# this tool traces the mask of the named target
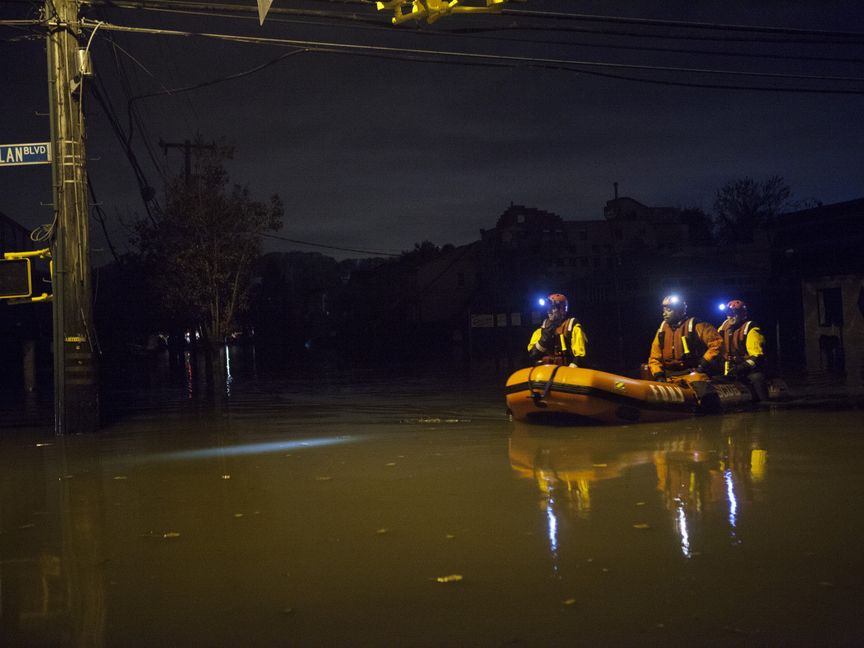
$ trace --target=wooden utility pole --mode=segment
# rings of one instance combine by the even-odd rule
[[[201,150],[216,150],[216,144],[205,144],[198,142],[193,144],[190,140],[186,139],[183,143],[171,142],[165,142],[160,139],[159,144],[163,151],[163,154],[167,156],[168,150],[173,148],[182,149],[184,152],[184,159],[185,163],[184,172],[184,177],[187,187],[191,181],[191,169],[192,149]]]
[[[54,204],[54,219],[52,243],[53,269],[53,330],[55,433],[60,434],[88,433],[97,430],[99,423],[99,404],[93,326],[88,206],[84,143],[83,84],[89,72],[88,53],[80,44],[79,0],[46,0],[44,12],[48,25],[47,46],[51,140],[53,151],[52,173]]]

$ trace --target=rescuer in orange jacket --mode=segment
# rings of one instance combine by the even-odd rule
[[[587,339],[576,317],[567,317],[568,303],[564,295],[555,292],[540,302],[548,306],[547,317],[538,329],[534,331],[528,345],[529,358],[536,363],[576,366],[584,366],[585,360]]]
[[[768,392],[763,368],[764,360],[764,338],[758,325],[749,319],[747,307],[743,301],[735,299],[724,305],[728,318],[717,328],[723,340],[722,352],[724,363],[724,375],[731,380],[745,380],[750,383],[757,400],[764,401],[768,399]]]
[[[648,362],[649,371],[655,381],[664,382],[670,378],[694,373],[710,375],[716,372],[716,363],[722,351],[722,339],[714,326],[709,323],[700,321],[693,317],[687,318],[687,305],[683,298],[673,295],[663,298],[663,321],[653,340]]]

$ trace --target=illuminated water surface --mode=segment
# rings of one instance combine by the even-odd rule
[[[864,553],[861,548],[864,513],[864,438],[860,406],[851,401],[831,405],[815,402],[666,424],[605,428],[549,428],[510,423],[504,415],[501,372],[331,378],[316,373],[288,379],[244,376],[235,360],[227,397],[217,408],[196,399],[183,381],[140,392],[99,436],[56,438],[46,428],[6,427],[0,437],[0,581],[3,645],[54,646],[416,645],[420,646],[589,645],[859,645],[864,638]]]

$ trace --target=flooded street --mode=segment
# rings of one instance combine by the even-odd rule
[[[230,396],[216,407],[198,400],[181,380],[126,393],[126,401],[100,435],[55,438],[50,427],[5,426],[0,437],[0,593],[3,646],[248,646],[859,645],[864,641],[864,551],[864,440],[860,400],[803,398],[784,406],[669,423],[610,427],[545,427],[508,422],[504,409],[505,370],[467,372],[456,368],[422,373],[330,375],[312,370],[294,376],[235,374],[226,388]]]

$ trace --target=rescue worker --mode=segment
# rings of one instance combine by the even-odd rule
[[[540,364],[549,364],[568,365],[572,367],[585,366],[586,347],[587,339],[578,320],[574,317],[568,317],[568,300],[563,294],[555,293],[549,295],[544,302],[548,306],[547,317],[532,335],[528,347],[530,361]]]
[[[706,380],[715,372],[722,349],[722,338],[712,324],[700,321],[694,317],[687,317],[687,305],[684,299],[674,295],[669,295],[662,300],[663,321],[653,340],[648,362],[648,369],[654,381],[665,382],[670,379],[686,380],[678,377],[689,376],[695,372],[700,380]]]
[[[717,328],[723,339],[724,375],[731,380],[745,380],[750,383],[757,401],[765,401],[769,398],[764,371],[764,338],[758,325],[749,319],[747,307],[743,301],[736,299],[726,303],[727,319]]]

